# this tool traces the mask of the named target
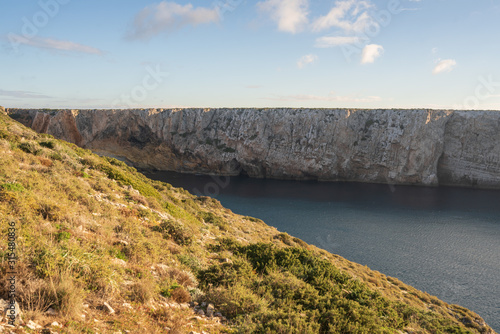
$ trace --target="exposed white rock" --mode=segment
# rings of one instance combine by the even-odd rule
[[[108,312],[110,314],[114,314],[115,312],[115,311],[106,301],[105,303],[104,301],[103,306],[107,313]]]
[[[42,328],[43,327],[39,325],[31,320],[30,320],[26,323],[26,327],[31,328],[29,329],[34,330]]]

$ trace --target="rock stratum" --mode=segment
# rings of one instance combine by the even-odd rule
[[[307,180],[346,181],[437,186],[442,185],[465,186],[485,188],[500,188],[500,111],[412,110],[304,109],[273,108],[265,109],[230,109],[226,108],[210,109],[186,108],[180,109],[93,110],[60,110],[6,109],[10,116],[37,131],[50,134],[101,154],[124,158],[139,168],[198,173],[229,175],[247,174],[251,177]]]

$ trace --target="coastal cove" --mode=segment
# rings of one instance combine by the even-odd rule
[[[497,283],[500,272],[500,252],[499,191],[443,187],[419,187],[350,183],[341,183],[302,181],[291,181],[183,174],[171,172],[145,172],[146,176],[182,187],[195,194],[213,196],[235,213],[257,217],[280,230],[329,251],[398,279],[447,302],[464,306],[480,314],[494,330],[500,331],[500,287]]]

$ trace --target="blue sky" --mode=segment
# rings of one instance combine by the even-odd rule
[[[92,0],[0,0],[0,105],[10,107],[57,108],[281,107],[415,108],[500,109],[500,0],[328,0],[264,0],[260,1],[228,0],[200,1]]]

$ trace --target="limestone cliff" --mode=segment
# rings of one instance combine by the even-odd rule
[[[428,185],[455,185],[500,188],[500,112],[494,111],[409,110],[302,109],[186,109],[93,110],[57,110],[53,111],[12,109],[7,110],[12,117],[40,132],[44,132],[100,153],[125,158],[138,167],[188,172],[234,175],[242,173],[254,177],[294,179],[309,179]]]

